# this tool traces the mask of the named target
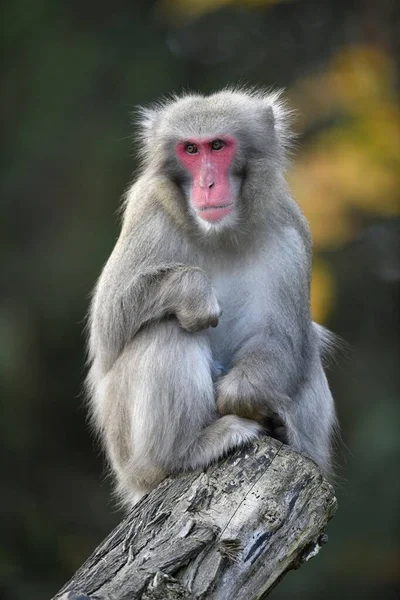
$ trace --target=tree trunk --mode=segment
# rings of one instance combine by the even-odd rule
[[[175,600],[183,598],[215,600],[250,600],[264,598],[288,570],[295,568],[318,552],[326,537],[324,533],[327,523],[336,511],[337,504],[333,488],[324,478],[314,463],[271,438],[240,450],[202,472],[194,472],[166,479],[137,505],[99,547],[53,600],[91,599],[96,600]]]

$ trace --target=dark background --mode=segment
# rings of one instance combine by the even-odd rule
[[[119,228],[118,203],[134,172],[132,112],[136,104],[147,104],[170,92],[191,89],[207,92],[231,83],[284,86],[292,105],[297,109],[298,150],[289,178],[295,195],[311,223],[316,247],[312,304],[314,316],[345,339],[351,348],[329,372],[340,418],[344,447],[337,460],[339,511],[329,527],[329,543],[317,558],[287,577],[270,596],[276,599],[395,598],[399,580],[398,504],[399,492],[399,234],[400,111],[399,106],[399,3],[395,0],[355,2],[327,1],[216,0],[102,1],[5,0],[2,5],[2,48],[4,71],[0,100],[3,117],[3,157],[0,178],[2,209],[0,245],[3,259],[0,305],[1,433],[2,469],[0,503],[0,597],[9,600],[50,598],[121,518],[112,502],[100,455],[89,434],[81,394],[85,358],[83,329],[90,291],[114,244]]]

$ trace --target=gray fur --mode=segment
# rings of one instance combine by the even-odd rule
[[[295,449],[308,455],[329,474],[331,433],[335,422],[333,402],[321,363],[321,354],[327,335],[312,323],[310,312],[311,241],[307,222],[291,196],[283,176],[290,137],[287,124],[289,115],[278,95],[227,89],[208,97],[198,95],[175,98],[149,110],[142,110],[141,148],[142,164],[141,174],[128,192],[121,234],[98,282],[91,307],[90,320],[88,392],[95,426],[103,441],[117,481],[118,494],[127,505],[134,503],[169,473],[205,467],[231,449],[258,437],[268,425]],[[238,183],[237,210],[220,224],[202,224],[191,208],[187,175],[174,157],[176,141],[200,135],[220,135],[229,133],[238,138],[238,149],[231,175]]]

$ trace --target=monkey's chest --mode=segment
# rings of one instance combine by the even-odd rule
[[[216,328],[207,329],[214,359],[221,363],[223,367],[229,369],[234,356],[243,344],[253,335],[257,334],[265,321],[268,302],[265,292],[257,280],[257,274],[250,270],[226,270],[222,272],[217,270],[210,275],[215,288],[223,311]]]

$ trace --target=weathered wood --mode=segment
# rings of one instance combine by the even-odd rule
[[[97,549],[53,600],[65,600],[90,598],[94,600],[166,600],[170,599],[249,600],[263,598],[286,573],[317,553],[325,539],[324,531],[337,506],[333,488],[323,477],[314,463],[272,439],[267,439],[240,450],[204,472],[191,473],[168,479],[141,501]]]

